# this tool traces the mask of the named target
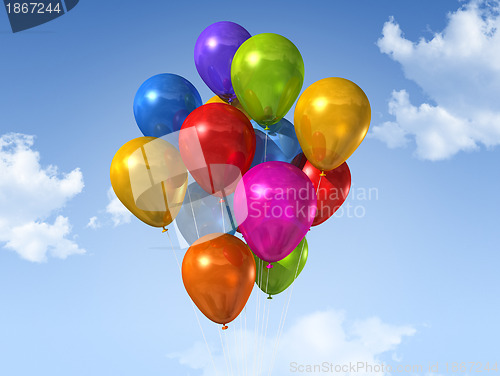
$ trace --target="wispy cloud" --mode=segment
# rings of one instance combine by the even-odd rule
[[[298,319],[283,334],[279,342],[279,347],[272,375],[289,375],[293,368],[326,362],[341,365],[352,363],[363,362],[373,366],[382,364],[380,357],[395,351],[402,342],[406,336],[413,336],[417,331],[411,326],[401,326],[388,324],[375,317],[362,320],[348,321],[343,312],[330,310],[312,313]],[[275,337],[268,336],[267,340],[263,341],[256,337],[254,331],[237,330],[235,325],[222,335],[227,337],[225,352],[226,357],[231,359],[233,367],[246,367],[248,372],[261,371],[256,374],[267,374],[271,365],[275,343]],[[170,358],[178,359],[179,363],[192,369],[201,370],[204,376],[212,376],[216,374],[206,348],[202,342],[197,342],[192,347],[180,352],[169,354]],[[211,347],[218,373],[223,375],[226,371],[224,354],[220,345]],[[367,372],[360,371],[358,375],[373,374],[384,375],[385,372]],[[232,329],[237,333],[229,333]]]
[[[124,205],[123,205],[115,194],[112,188],[110,187],[107,194],[109,202],[105,209],[106,213],[110,215],[112,220],[115,227],[126,223],[130,223],[132,215]]]
[[[94,216],[90,218],[89,221],[86,226],[87,228],[96,229],[100,227],[101,226],[99,220],[97,216]]]
[[[392,18],[384,24],[381,37],[377,42],[379,49],[401,65],[406,77],[417,83],[434,103],[411,104],[410,96],[406,90],[395,90],[389,102],[389,112],[396,119],[374,127],[370,135],[384,142],[391,148],[407,146],[413,139],[416,145],[416,155],[421,159],[440,160],[449,158],[461,151],[478,150],[480,146],[493,147],[500,144],[500,111],[498,105],[500,94],[500,18],[498,1],[486,1],[474,0],[448,15],[448,23],[442,32],[436,32],[430,40],[421,39],[417,42],[406,39],[399,24]]]
[[[71,232],[71,226],[68,218],[60,215],[50,224],[48,220],[53,213],[63,208],[68,200],[81,192],[84,186],[82,173],[78,168],[66,174],[58,174],[58,167],[50,165],[44,168],[40,165],[40,156],[38,152],[32,149],[35,137],[16,133],[0,135],[0,243],[4,243],[5,247],[16,252],[24,259],[34,262],[45,262],[48,256],[62,259],[74,254],[82,254],[86,251],[79,247],[73,239],[68,238]]]
[[[115,227],[125,224],[130,223],[132,215],[128,210],[121,202],[116,195],[111,186],[107,192],[108,202],[104,210],[104,215],[101,209],[99,216],[92,216],[89,221],[86,227],[94,230],[107,225],[112,225]]]

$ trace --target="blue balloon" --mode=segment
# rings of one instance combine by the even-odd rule
[[[183,204],[176,218],[177,227],[185,239],[190,245],[203,236],[210,234],[223,232],[234,235],[237,227],[233,214],[233,194],[225,197],[227,198],[221,203],[221,198],[208,194],[198,183],[194,182],[188,186]]]
[[[293,124],[286,119],[282,119],[269,130],[267,132],[267,148],[266,145],[266,133],[261,130],[260,126],[256,122],[252,121],[256,136],[256,149],[254,158],[251,167],[253,167],[265,161],[280,161],[290,163],[296,155],[302,152],[300,145],[296,136]]]
[[[153,76],[144,82],[140,87],[135,95],[133,108],[136,121],[140,129],[144,136],[160,137],[173,132],[179,131],[185,118],[196,108],[202,105],[202,101],[200,95],[196,89],[189,81],[178,75],[166,73]]]

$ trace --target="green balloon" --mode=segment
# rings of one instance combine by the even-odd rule
[[[308,255],[308,244],[305,237],[294,250],[286,257],[278,262],[272,263],[273,267],[271,268],[267,268],[268,263],[262,260],[255,255],[254,256],[257,268],[256,283],[262,291],[270,295],[275,295],[281,293],[289,287],[300,273],[304,267],[306,263]]]
[[[304,75],[304,65],[302,57],[296,46],[286,38],[280,35],[271,33],[262,33],[254,36],[246,40],[238,49],[234,56],[231,67],[231,79],[234,90],[240,103],[251,118],[261,125],[267,127],[280,121],[290,109],[297,98],[303,85]]]

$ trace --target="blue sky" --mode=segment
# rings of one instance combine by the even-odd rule
[[[348,161],[354,185],[348,202],[363,215],[339,215],[309,232],[309,260],[294,288],[274,371],[274,375],[290,375],[289,362],[344,362],[360,360],[405,365],[440,363],[439,374],[445,374],[446,362],[498,362],[500,265],[498,228],[500,140],[500,36],[496,2],[416,1],[219,2],[173,3],[162,1],[102,2],[87,0],[63,17],[29,31],[11,34],[6,14],[0,10],[0,111],[0,170],[0,375],[118,375],[213,374],[198,325],[165,234],[125,215],[109,193],[109,165],[116,150],[127,141],[141,135],[132,115],[133,95],[142,82],[154,74],[169,72],[181,75],[194,84],[205,101],[213,96],[195,71],[193,47],[199,33],[214,21],[229,20],[239,23],[251,33],[274,32],[288,37],[300,49],[306,66],[304,88],[323,77],[340,76],[356,82],[366,93],[372,105],[371,133]],[[268,339],[262,342],[264,369],[271,361],[273,340],[286,298],[285,294],[271,302]],[[217,328],[198,314],[221,374],[226,371]],[[249,335],[253,334],[257,295],[253,294],[248,304]],[[242,342],[236,330],[223,340]],[[367,200],[362,194],[370,188],[377,193]],[[228,348],[235,365],[238,358],[232,345]],[[293,107],[286,117],[293,121]]]

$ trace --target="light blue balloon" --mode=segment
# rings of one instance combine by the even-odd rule
[[[182,235],[190,245],[201,237],[209,234],[222,232],[234,235],[237,226],[233,214],[233,194],[226,197],[225,201],[221,203],[221,198],[208,194],[198,183],[194,182],[187,187],[187,190],[183,204],[176,218],[177,226]]]
[[[161,137],[173,132],[179,131],[185,118],[196,108],[202,105],[201,97],[195,87],[187,80],[180,76],[174,74],[167,73],[156,75],[145,81],[140,87],[135,95],[133,109],[136,122],[144,136]]]
[[[255,166],[266,161],[280,161],[290,163],[296,155],[302,152],[300,145],[297,138],[293,124],[286,119],[282,119],[267,131],[267,148],[266,145],[266,134],[256,122],[252,121],[256,136],[256,152],[251,167]]]
[[[256,149],[253,161],[252,162],[251,169],[257,165],[266,161],[280,161],[287,162],[286,158],[280,149],[272,139],[268,135],[267,144],[267,152],[265,142],[266,136],[265,132],[258,129],[254,129],[256,138]]]

